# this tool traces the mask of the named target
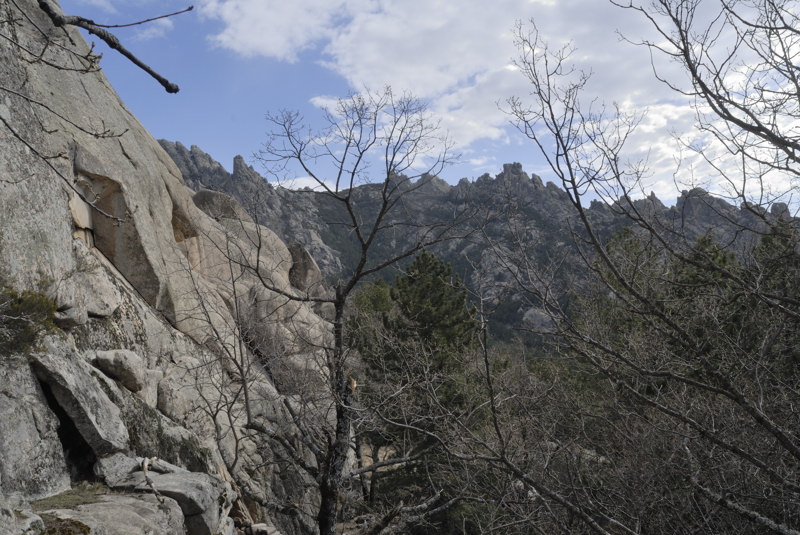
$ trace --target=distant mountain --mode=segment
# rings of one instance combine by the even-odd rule
[[[448,241],[433,248],[433,252],[454,266],[454,270],[474,289],[480,284],[484,291],[494,292],[501,304],[495,316],[500,332],[525,323],[539,324],[543,316],[536,306],[512,294],[499,297],[510,274],[497,263],[491,247],[509,242],[511,231],[518,230],[515,243],[542,264],[552,266],[552,289],[562,295],[579,290],[586,281],[583,265],[574,246],[574,232],[580,237],[582,230],[566,192],[551,182],[544,183],[539,176],[527,174],[519,163],[504,164],[502,171],[494,176],[485,174],[473,181],[462,179],[455,187],[436,177],[426,177],[424,186],[409,193],[395,218],[418,222],[432,221],[438,214],[454,212],[468,203],[478,214],[472,223],[480,228],[469,239]],[[232,174],[195,145],[188,149],[180,143],[161,140],[161,144],[182,171],[185,183],[195,190],[208,189],[222,192],[236,199],[255,220],[276,232],[286,243],[300,243],[315,260],[327,277],[334,278],[356,260],[356,245],[340,223],[345,217],[325,194],[308,191],[295,191],[273,186],[238,155],[234,160]],[[740,232],[742,228],[757,228],[761,213],[745,206],[736,207],[697,188],[682,193],[674,206],[666,206],[654,196],[632,201],[621,200],[615,205],[593,201],[587,212],[600,236],[606,239],[632,222],[618,213],[625,202],[677,240],[692,241],[711,231],[722,244],[744,247],[754,239],[754,235]],[[405,235],[387,235],[375,246],[377,255],[405,246]],[[375,185],[362,185],[355,192],[359,203],[366,207],[377,201],[379,192]],[[786,208],[775,205],[772,212],[777,213]],[[394,278],[394,272],[388,272],[386,278]]]

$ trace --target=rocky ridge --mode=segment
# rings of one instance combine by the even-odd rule
[[[231,196],[249,213],[253,220],[275,232],[284,242],[301,244],[310,254],[325,273],[339,273],[343,268],[340,252],[330,246],[329,227],[320,211],[325,209],[314,194],[306,195],[310,192],[297,192],[270,184],[240,156],[234,157],[232,173],[227,172],[224,167],[195,145],[188,149],[179,142],[160,141],[161,146],[175,162],[180,170],[186,184],[195,191],[211,190],[221,192]],[[298,218],[297,212],[303,212],[304,218]]]
[[[452,265],[475,291],[480,286],[485,295],[494,293],[499,300],[503,288],[507,286],[509,274],[497,262],[490,246],[509,240],[509,227],[524,229],[524,235],[512,239],[524,242],[528,255],[540,262],[563,266],[553,270],[553,288],[565,294],[581,288],[587,278],[574,248],[573,233],[581,227],[566,192],[551,182],[545,183],[539,176],[527,174],[519,163],[504,164],[502,171],[494,176],[485,174],[472,181],[464,178],[454,187],[435,177],[426,177],[427,183],[404,199],[403,210],[393,216],[417,222],[432,220],[440,213],[451,213],[464,203],[471,203],[479,215],[473,222],[479,230],[468,240],[449,241],[431,248],[434,252]],[[182,143],[159,140],[160,144],[178,165],[188,185],[206,195],[207,189],[222,192],[240,201],[251,217],[273,230],[287,243],[299,243],[314,259],[328,278],[335,278],[354,261],[356,247],[347,238],[347,233],[337,232],[337,222],[345,220],[325,194],[309,191],[296,191],[273,186],[237,155],[231,174],[195,145],[188,149]],[[667,206],[653,195],[633,201],[620,200],[614,205],[594,200],[586,211],[602,238],[609,238],[631,221],[620,215],[620,208],[631,206],[669,236],[688,244],[709,231],[722,243],[747,248],[758,237],[741,229],[757,228],[764,211],[746,206],[735,206],[698,188],[682,192],[673,206]],[[540,328],[545,314],[532,303],[524,303],[512,293],[495,313],[495,333],[511,336],[513,328],[524,325]],[[378,255],[409,246],[402,234],[382,237],[374,247]],[[355,191],[360,204],[368,208],[378,194],[374,187],[365,184]],[[786,205],[775,204],[767,217],[775,217],[786,210]]]

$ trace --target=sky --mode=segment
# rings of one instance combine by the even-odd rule
[[[506,103],[511,97],[527,98],[531,88],[513,63],[519,53],[512,34],[518,21],[528,28],[533,20],[546,41],[556,47],[570,42],[576,48],[572,57],[578,67],[593,73],[586,97],[646,114],[630,144],[631,159],[646,158],[651,169],[642,193],[652,192],[669,204],[685,184],[676,184],[675,173],[678,150],[674,137],[690,131],[693,115],[688,103],[654,78],[647,49],[622,41],[620,34],[634,40],[653,36],[646,22],[632,12],[615,7],[604,0],[230,0],[195,0],[193,12],[114,32],[143,61],[182,88],[178,94],[167,94],[155,81],[96,38],[89,38],[104,55],[100,65],[128,108],[155,137],[197,146],[231,170],[233,156],[240,155],[260,170],[253,157],[267,137],[266,113],[293,109],[312,119],[320,116],[320,103],[362,89],[389,86],[396,92],[406,91],[424,100],[445,129],[462,158],[440,175],[451,183],[501,171],[503,163],[520,162],[527,172],[539,174],[544,181],[555,180],[530,141],[511,126]],[[127,23],[183,9],[190,3],[176,0],[60,0],[65,13],[87,17],[99,23]]]

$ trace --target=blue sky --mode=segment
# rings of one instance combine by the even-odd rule
[[[645,188],[669,203],[675,196],[674,174],[676,147],[672,134],[688,130],[693,117],[689,107],[653,78],[647,51],[620,41],[617,30],[634,39],[647,35],[648,28],[640,18],[603,0],[247,0],[196,0],[193,12],[142,26],[117,30],[117,35],[145,62],[182,88],[178,94],[168,95],[157,83],[99,41],[96,48],[105,55],[100,64],[125,103],[154,136],[198,146],[230,169],[235,154],[251,159],[266,137],[265,113],[282,109],[298,110],[308,117],[319,116],[318,102],[365,87],[380,88],[388,84],[396,91],[407,90],[430,103],[462,155],[461,162],[442,174],[450,182],[501,172],[503,163],[517,161],[546,180],[552,179],[529,141],[508,126],[508,116],[497,108],[510,97],[527,95],[527,83],[511,64],[516,54],[512,33],[515,22],[534,19],[542,33],[555,46],[571,40],[578,50],[574,57],[581,67],[593,70],[592,97],[648,113],[631,145],[632,158],[647,156],[653,170]],[[63,11],[105,23],[125,23],[188,7],[189,3],[173,0],[60,0]]]

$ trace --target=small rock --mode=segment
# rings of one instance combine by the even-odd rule
[[[129,478],[132,473],[141,470],[139,461],[122,453],[117,453],[110,456],[103,457],[97,460],[93,468],[95,475],[103,479],[108,486],[112,488],[118,487],[121,483]]]
[[[0,507],[0,535],[39,535],[44,533],[45,527],[41,517],[29,510],[14,509],[6,507]]]
[[[131,351],[122,349],[107,351],[98,351],[94,360],[94,365],[109,377],[118,381],[129,390],[133,392],[138,392],[144,388],[145,384],[145,368],[144,361],[135,353]]]

